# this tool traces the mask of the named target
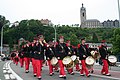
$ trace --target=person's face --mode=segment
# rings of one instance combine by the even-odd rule
[[[33,40],[33,43],[37,42],[35,41],[37,40]]]
[[[70,42],[66,44],[68,45],[69,46],[70,46]]]
[[[86,40],[82,40],[82,44],[85,44]]]
[[[27,47],[29,47],[29,44],[27,44]]]
[[[43,38],[38,39],[41,41],[42,41],[45,39]]]
[[[62,38],[58,40],[61,42],[59,43],[63,43],[64,41],[64,39]]]
[[[101,44],[104,46],[106,46],[106,44],[104,43]]]
[[[23,46],[26,47],[26,45]]]

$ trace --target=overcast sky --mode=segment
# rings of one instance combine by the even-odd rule
[[[10,22],[20,21],[26,19],[47,19],[51,20],[54,24],[80,24],[80,9],[82,5],[81,5],[83,2],[85,9],[86,7],[87,15],[87,19],[97,19],[101,21],[102,23],[102,21],[110,19],[111,20],[119,19],[118,10],[117,0],[0,0],[0,15],[2,15],[6,17],[6,19],[10,20]]]

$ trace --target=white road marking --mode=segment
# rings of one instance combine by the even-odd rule
[[[18,80],[24,80],[19,76],[11,69],[10,65],[11,61],[9,61],[8,66],[8,67],[11,72],[16,78]]]
[[[7,71],[10,75],[11,71],[10,70]]]
[[[109,70],[109,72],[115,72],[120,73],[120,71],[117,71]],[[95,70],[102,71],[99,69],[93,69]]]
[[[7,71],[5,70],[3,70],[3,73],[7,73]]]
[[[120,80],[120,78],[119,78],[108,76],[99,75],[95,74],[91,74],[91,76],[99,77],[104,78],[111,79]],[[79,74],[81,73],[77,72],[75,72]]]
[[[13,79],[15,79],[15,76],[12,74],[10,74],[10,78]]]
[[[10,79],[9,74],[6,74],[4,75],[5,79]]]
[[[3,71],[4,70],[7,68],[3,67]]]
[[[104,78],[112,79],[116,80],[120,80],[120,78],[113,77],[109,76],[105,76],[101,75],[91,74],[93,76]]]

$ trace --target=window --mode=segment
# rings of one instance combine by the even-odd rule
[[[83,16],[84,18],[84,14],[83,12]]]

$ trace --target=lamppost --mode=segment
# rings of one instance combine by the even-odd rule
[[[119,28],[120,26],[120,9],[119,0],[118,1],[118,7],[119,19]]]
[[[56,31],[56,26],[54,24],[53,26],[55,33],[54,37],[55,35],[55,41],[54,39],[55,43],[57,41],[56,34],[57,34]]]
[[[19,24],[18,21],[14,23],[7,23],[2,26],[1,31],[1,53],[2,55],[3,47],[3,28],[7,25],[15,24],[13,25],[17,26]]]

